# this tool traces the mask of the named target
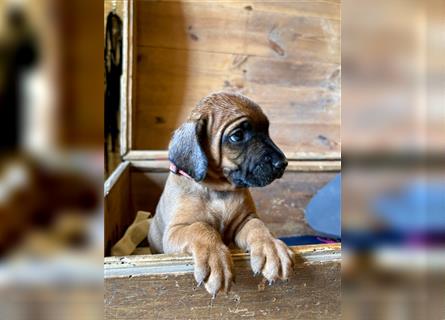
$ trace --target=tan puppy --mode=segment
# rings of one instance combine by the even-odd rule
[[[285,156],[271,140],[268,133],[269,122],[259,106],[244,96],[228,93],[215,93],[205,98],[193,109],[189,118],[182,126],[175,131],[169,146],[169,159],[172,164],[172,172],[168,178],[149,232],[149,242],[153,252],[166,253],[187,253],[192,255],[194,260],[194,276],[199,285],[204,282],[208,292],[214,296],[221,290],[228,291],[233,279],[232,261],[227,245],[233,242],[240,248],[251,253],[251,268],[255,274],[262,273],[271,283],[277,279],[287,279],[292,269],[292,253],[283,242],[274,238],[265,225],[257,216],[254,204],[248,188],[264,186],[281,177],[287,164]]]

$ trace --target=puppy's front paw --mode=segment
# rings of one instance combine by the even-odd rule
[[[293,253],[282,241],[271,237],[270,237],[256,241],[250,246],[251,266],[254,274],[262,273],[264,277],[272,283],[278,279],[287,280],[292,270],[292,261]]]
[[[206,290],[214,297],[220,290],[225,292],[229,291],[234,278],[233,277],[233,265],[229,249],[223,244],[219,244],[215,245],[197,245],[192,249],[192,253],[194,261],[194,276],[199,285],[205,283]]]

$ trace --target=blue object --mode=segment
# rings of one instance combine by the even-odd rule
[[[431,182],[415,181],[401,189],[400,192],[380,196],[374,203],[373,207],[375,214],[381,218],[387,223],[388,227],[397,232],[445,232],[445,184],[440,182],[436,183]]]
[[[341,174],[339,174],[316,193],[314,197],[310,201],[306,208],[305,217],[306,215],[306,220],[310,227],[316,231],[317,233],[326,237],[336,239],[341,238]]]
[[[329,239],[325,239],[315,236],[288,236],[286,237],[279,237],[279,239],[283,241],[286,245],[291,246],[299,245],[316,244],[320,244],[336,242]]]

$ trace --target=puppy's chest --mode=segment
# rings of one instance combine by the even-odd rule
[[[209,198],[207,206],[209,212],[212,216],[214,223],[215,227],[221,232],[219,233],[224,233],[229,225],[231,225],[234,220],[238,220],[245,212],[244,200],[242,196],[223,195],[225,196],[218,195]]]

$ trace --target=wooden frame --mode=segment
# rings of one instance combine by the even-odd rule
[[[157,274],[178,273],[193,273],[193,262],[191,256],[182,254],[175,255],[159,254],[157,255],[140,255],[121,257],[106,257],[104,263],[104,278],[107,279],[122,277],[131,277]],[[293,246],[291,248],[294,253],[301,258],[299,263],[313,264],[327,262],[341,262],[341,244],[336,243],[334,244],[312,245]],[[249,268],[249,254],[241,252],[233,251],[232,258],[236,268],[244,267]]]
[[[292,153],[286,153],[286,157],[290,160],[301,161],[310,161],[314,160],[323,161],[341,161],[341,153],[336,152],[324,153],[323,154],[308,152],[294,152]],[[134,161],[143,160],[168,160],[168,150],[152,150],[148,151],[144,150],[131,150],[123,156],[124,160]]]
[[[122,158],[131,148],[131,123],[133,100],[133,78],[134,70],[133,55],[134,49],[133,51],[134,27],[134,4],[133,0],[124,1],[123,12],[123,70],[127,70],[123,72],[121,80],[121,93],[120,110],[121,118],[120,141],[120,151]]]
[[[316,160],[312,161],[308,160],[306,161],[289,161],[288,165],[287,170],[293,172],[337,172],[341,170],[341,161],[328,161]],[[148,168],[152,170],[158,170],[166,172],[170,171],[169,170],[169,160],[156,160],[146,160],[130,161],[133,167]]]

